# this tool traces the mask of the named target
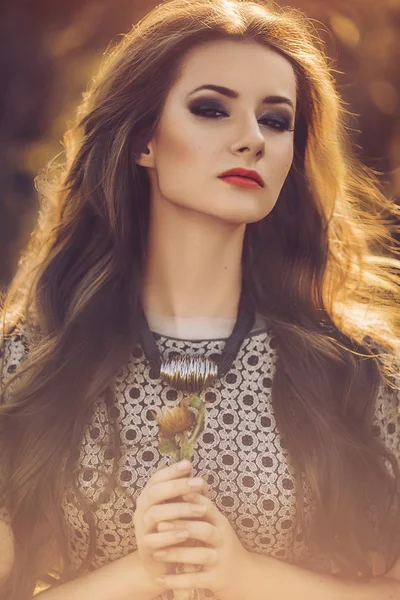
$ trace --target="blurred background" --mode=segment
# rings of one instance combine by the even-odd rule
[[[15,270],[20,254],[28,239],[37,216],[38,202],[33,179],[50,159],[62,150],[61,139],[68,124],[75,116],[75,109],[104,52],[131,28],[133,24],[159,2],[147,0],[15,0],[0,3],[0,288],[7,286]],[[387,193],[398,202],[400,195],[400,0],[294,0],[279,3],[299,8],[318,23],[330,57],[334,60],[338,87],[352,115],[350,123],[356,153],[365,164],[379,171]]]

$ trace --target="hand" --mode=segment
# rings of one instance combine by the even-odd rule
[[[150,576],[150,580],[156,587],[160,585],[155,581],[156,577],[165,574],[167,570],[167,564],[154,560],[153,553],[158,549],[176,545],[188,538],[187,534],[177,538],[177,534],[182,533],[176,531],[158,532],[157,525],[162,521],[169,521],[174,519],[199,517],[199,513],[193,512],[193,506],[187,502],[179,502],[171,503],[170,500],[191,492],[196,489],[201,491],[205,485],[205,481],[200,479],[200,486],[194,488],[189,486],[190,462],[184,471],[178,469],[178,464],[161,467],[148,481],[136,501],[136,510],[133,518],[140,561],[146,573]]]
[[[174,562],[203,565],[203,570],[195,573],[181,574],[168,574],[156,579],[163,585],[165,590],[172,589],[209,589],[221,600],[230,600],[247,597],[242,585],[250,575],[253,568],[253,561],[252,554],[243,547],[228,519],[224,516],[210,499],[199,494],[193,494],[183,495],[183,499],[204,506],[206,510],[202,521],[176,520],[172,523],[160,523],[157,528],[160,532],[172,527],[177,531],[188,530],[190,538],[204,542],[202,546],[165,549],[166,555],[157,560],[165,563]]]

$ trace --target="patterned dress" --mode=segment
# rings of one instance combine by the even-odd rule
[[[250,551],[272,556],[307,568],[329,570],[325,558],[304,543],[296,518],[296,483],[289,456],[276,425],[271,398],[271,390],[276,364],[276,346],[274,338],[265,322],[257,318],[254,328],[244,340],[234,363],[227,375],[200,395],[206,403],[206,424],[194,451],[192,474],[208,476],[209,497],[229,520],[243,546]],[[157,448],[157,427],[151,411],[156,408],[174,407],[178,402],[177,393],[168,384],[153,376],[141,349],[138,345],[115,379],[116,403],[112,410],[119,427],[122,454],[117,473],[118,486],[107,495],[103,491],[112,471],[113,455],[109,445],[109,429],[104,398],[98,398],[86,427],[76,464],[75,478],[77,488],[90,505],[95,533],[91,546],[93,551],[87,560],[90,538],[88,521],[72,488],[65,491],[62,512],[70,563],[68,577],[75,577],[94,570],[137,549],[133,519],[137,499],[146,483],[161,464],[170,464],[170,459],[160,454]],[[376,431],[400,460],[400,418],[398,412],[400,397],[392,390],[382,387],[379,392],[374,425]],[[177,352],[210,356],[223,350],[225,339],[181,339],[153,332],[161,355],[166,359]],[[4,375],[6,381],[27,355],[29,345],[26,332],[20,327],[6,343]],[[307,489],[304,489],[306,517],[311,524],[313,512]],[[209,590],[201,590],[201,598],[216,598]],[[163,600],[172,596],[167,593],[162,596]]]

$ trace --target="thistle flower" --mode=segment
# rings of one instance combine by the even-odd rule
[[[205,411],[205,404],[197,395],[193,394],[189,401],[182,398],[180,404],[174,408],[168,409],[164,414],[159,408],[152,412],[158,424],[159,444],[159,449],[160,453],[171,456],[174,463],[184,459],[192,459],[195,444],[204,429]],[[196,600],[198,596],[197,590],[174,590],[174,600]],[[170,566],[172,572],[179,573],[187,573],[199,571],[203,568],[198,565],[177,564]],[[186,542],[182,542],[182,546],[192,546],[197,544],[197,540],[187,540]],[[189,409],[193,408],[197,410],[197,416]]]
[[[181,434],[185,432],[190,431],[196,422],[196,418],[193,412],[189,409],[187,401],[183,400],[180,405],[171,409],[167,410],[164,415],[160,409],[157,409],[157,413],[154,414],[159,427],[159,434],[161,438],[174,438],[176,434]]]

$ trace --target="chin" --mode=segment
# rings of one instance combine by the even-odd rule
[[[260,221],[267,216],[265,213],[261,214],[258,210],[256,213],[251,213],[248,211],[230,211],[230,212],[214,214],[210,215],[223,221],[230,223],[239,225],[242,224],[244,225]]]
[[[213,211],[214,216],[229,222],[239,224],[247,224],[257,222],[263,219],[272,211],[273,207],[260,206],[260,202],[254,203],[249,203],[243,202],[241,206],[233,202],[231,206],[222,208],[217,211]]]
[[[276,202],[268,203],[257,198],[235,198],[232,196],[218,200],[216,194],[211,205],[209,201],[205,203],[203,197],[201,202],[175,202],[173,203],[185,209],[206,217],[217,219],[234,224],[247,224],[260,221],[266,217],[272,210]]]

